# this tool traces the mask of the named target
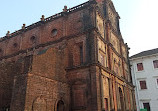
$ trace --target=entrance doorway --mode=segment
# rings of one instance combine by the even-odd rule
[[[148,103],[143,103],[144,109],[147,109],[147,111],[150,111],[150,104]]]
[[[57,107],[57,111],[64,111],[64,103],[61,99],[59,102],[58,100]]]
[[[121,107],[121,111],[125,111],[124,103],[124,99],[123,95],[122,90],[123,89],[119,88],[120,100]]]
[[[105,98],[105,111],[108,111],[108,98]]]

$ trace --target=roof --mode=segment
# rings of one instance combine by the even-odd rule
[[[130,59],[134,58],[138,58],[139,57],[151,55],[156,54],[158,53],[158,48],[154,49],[145,51],[143,51],[130,57]]]

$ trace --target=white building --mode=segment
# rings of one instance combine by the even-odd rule
[[[140,111],[140,109],[147,108],[148,110],[149,111],[158,111],[158,48],[156,49],[145,51],[142,52],[132,56],[133,57],[130,57],[131,70],[133,83],[136,87],[135,88],[135,93],[136,99],[137,111]]]

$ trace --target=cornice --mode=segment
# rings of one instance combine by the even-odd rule
[[[134,58],[131,58],[128,60],[133,61],[141,59],[145,59],[146,58],[158,56],[158,53],[154,54],[153,54],[145,56],[138,57]]]
[[[131,85],[133,84],[127,81],[127,80],[122,77],[118,76],[114,71],[112,71],[106,67],[102,66],[100,63],[96,63],[96,66],[100,67],[102,69],[106,72],[110,74],[115,77],[124,82],[132,87],[136,87],[133,85]]]
[[[25,28],[25,24],[23,24],[23,28],[10,34],[8,34],[5,36],[0,38],[0,42],[4,41],[5,40],[10,39],[17,36],[18,35],[19,35],[28,31],[32,29],[36,28],[45,24],[52,21],[65,16],[66,15],[70,14],[83,9],[86,8],[88,8],[86,7],[92,5],[90,4],[95,4],[95,2],[93,1],[88,1],[84,3],[68,9],[66,9],[66,11],[61,12],[47,18],[42,18],[41,21],[39,21],[30,25],[26,27]]]
[[[77,66],[69,67],[64,70],[69,71],[73,71],[73,70],[87,68],[93,66],[97,66],[102,69],[106,72],[114,76],[115,77],[116,77],[122,81],[126,82],[127,84],[127,81],[123,78],[119,76],[113,71],[112,71],[106,67],[103,66],[99,63],[90,63],[92,64],[81,65]]]

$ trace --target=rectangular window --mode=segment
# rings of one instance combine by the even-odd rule
[[[156,80],[156,85],[158,89],[158,77]]]
[[[158,68],[158,60],[154,60],[153,62],[154,66],[154,68]]]
[[[143,65],[142,63],[138,63],[137,66],[137,70],[140,71],[144,70]]]
[[[104,67],[105,65],[105,59],[103,55],[101,53],[100,56],[100,62]]]
[[[147,109],[147,111],[150,111],[150,104],[148,103],[143,103],[144,109]]]
[[[119,74],[118,67],[115,65],[114,67],[114,71],[118,76]]]
[[[139,81],[140,83],[140,89],[147,89],[146,82],[144,79],[143,81]]]

